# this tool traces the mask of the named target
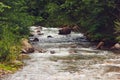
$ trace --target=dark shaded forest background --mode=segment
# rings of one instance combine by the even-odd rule
[[[21,38],[26,37],[28,37],[29,33],[29,26],[34,25],[39,25],[49,27],[58,27],[64,25],[68,25],[72,26],[74,25],[78,25],[80,29],[80,32],[87,34],[87,37],[92,41],[98,41],[104,38],[107,40],[120,42],[120,0],[1,0],[0,3],[0,61],[11,61],[17,59],[17,57],[20,52],[20,42]]]

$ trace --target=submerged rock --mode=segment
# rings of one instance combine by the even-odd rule
[[[76,48],[78,46],[75,44],[69,46],[72,48]]]
[[[40,40],[38,38],[34,38],[33,40],[34,42],[38,42]]]
[[[50,35],[48,36],[46,37],[48,38],[54,38]]]
[[[51,54],[55,54],[55,51],[50,51]]]
[[[48,52],[44,49],[38,49],[37,50],[39,53],[43,53]]]
[[[77,51],[73,49],[69,50],[69,54],[70,53],[72,54],[77,53]]]

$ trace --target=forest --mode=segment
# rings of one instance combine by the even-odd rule
[[[88,39],[89,39],[92,41],[100,41],[100,40],[105,38],[106,40],[116,42],[120,42],[120,0],[0,0],[0,63],[9,63],[17,59],[19,54],[20,54],[21,46],[20,40],[25,37],[26,38],[28,38],[29,34],[29,26],[36,25],[38,25],[48,27],[59,27],[63,25],[71,25],[69,26],[78,25],[79,27],[81,32],[87,35]]]

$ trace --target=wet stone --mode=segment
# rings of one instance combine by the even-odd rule
[[[39,52],[35,52],[31,54],[27,54],[32,58],[24,61],[27,65],[22,68],[24,69],[22,69],[14,74],[13,74],[7,78],[2,80],[120,80],[120,66],[118,66],[119,64],[120,55],[115,55],[110,51],[99,50],[95,50],[93,46],[91,46],[91,43],[87,41],[86,40],[83,35],[84,34],[71,32],[70,36],[62,35],[58,35],[58,28],[47,28],[43,27],[41,31],[41,33],[44,33],[44,35],[40,35],[34,36],[40,40],[38,42],[34,42],[35,51],[36,50]],[[48,39],[47,36],[50,36],[50,35],[53,37]],[[39,54],[42,53],[45,52],[45,54]]]
[[[51,54],[55,54],[55,51],[50,51]]]

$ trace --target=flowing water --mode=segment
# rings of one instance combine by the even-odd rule
[[[39,49],[43,49],[46,51],[43,53],[37,52],[29,54],[31,58],[31,59],[23,61],[26,63],[26,66],[22,67],[24,68],[4,79],[2,80],[120,80],[120,55],[117,55],[112,52],[105,50],[96,50],[92,44],[86,40],[82,33],[75,33],[73,32],[69,35],[58,35],[58,28],[43,28],[42,33],[44,33],[44,35],[36,35],[34,36],[39,38],[39,42],[35,42],[33,43],[36,48]]]

